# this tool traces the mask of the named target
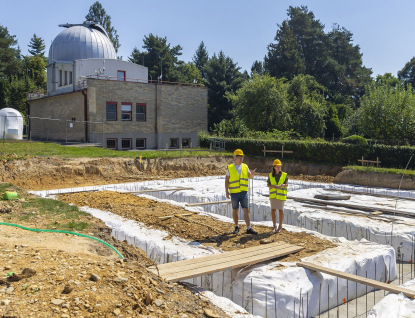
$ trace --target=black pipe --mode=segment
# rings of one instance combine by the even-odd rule
[[[87,97],[86,90],[88,89],[82,89],[81,91],[84,97],[84,113],[85,131],[85,142],[88,142],[88,122],[87,101]]]

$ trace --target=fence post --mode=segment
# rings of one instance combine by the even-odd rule
[[[104,122],[102,122],[102,148],[104,148]]]

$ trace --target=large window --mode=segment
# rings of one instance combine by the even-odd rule
[[[124,71],[118,70],[117,73],[117,80],[121,81],[125,81],[126,79],[126,72]]]
[[[63,71],[61,70],[59,70],[59,86],[62,86],[63,84]]]
[[[127,103],[123,102],[121,106],[121,120],[124,121],[131,121],[132,119],[132,105],[131,103]]]
[[[115,102],[107,102],[106,105],[106,120],[109,121],[117,121],[117,103]]]
[[[106,139],[106,147],[107,149],[111,149],[116,150],[117,148],[117,139],[110,138],[112,139]]]
[[[144,138],[137,138],[136,141],[136,149],[145,149],[146,147],[146,139]]]
[[[147,121],[146,120],[146,104],[144,103],[137,103],[136,106],[136,121],[141,122]]]
[[[69,84],[72,84],[73,83],[72,76],[72,71],[69,71]]]
[[[124,138],[122,139],[121,140],[121,149],[124,150],[129,150],[131,149],[131,145],[132,141],[133,140]]]
[[[66,86],[68,83],[68,73],[66,70],[64,73],[64,80]]]
[[[179,146],[179,139],[177,138],[170,138],[170,148],[178,148]]]

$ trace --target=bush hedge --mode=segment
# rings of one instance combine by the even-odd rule
[[[236,138],[222,138],[225,142],[227,150],[232,151],[239,148],[243,150],[246,155],[253,156],[263,156],[264,145],[267,150],[281,150],[282,146],[288,151],[293,151],[293,154],[285,154],[284,158],[296,160],[303,160],[309,162],[327,164],[352,165],[362,164],[358,160],[363,158],[370,160],[376,160],[378,157],[381,162],[380,166],[385,167],[402,169],[406,167],[411,156],[414,156],[407,167],[410,169],[415,169],[415,147],[405,146],[372,145],[364,144],[355,144],[336,142],[329,142],[301,140],[287,140],[283,141],[267,140],[259,140]],[[209,148],[211,136],[207,134],[199,134],[199,138],[200,146]],[[267,153],[266,157],[281,157],[280,154],[272,153]]]

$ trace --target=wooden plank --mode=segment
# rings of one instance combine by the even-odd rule
[[[381,163],[381,161],[366,160],[362,160],[360,159],[357,161],[364,163],[362,162],[371,163]]]
[[[323,190],[330,191],[336,191],[353,194],[360,195],[364,195],[378,197],[387,198],[404,200],[415,201],[415,198],[399,196],[382,194],[375,193],[371,193],[355,191],[348,190],[332,189],[325,189]]]
[[[165,276],[161,274],[166,280],[174,282],[174,281],[178,281],[216,272],[222,271],[227,269],[243,267],[244,266],[250,265],[271,259],[280,257],[297,252],[303,249],[302,247],[293,246],[280,251],[277,253],[264,254],[261,256],[251,257],[238,260],[234,260],[229,262],[224,263],[216,264],[212,266],[204,266],[200,268],[189,271],[181,272],[175,272]]]
[[[198,203],[186,204],[186,206],[200,206],[213,204],[230,203],[231,203],[231,200],[224,200],[222,201],[216,201],[208,202]]]
[[[379,211],[388,214],[390,214],[408,216],[414,217],[415,213],[413,213],[405,211],[398,211],[391,209],[376,207],[365,206],[347,203],[339,203],[331,201],[313,199],[309,198],[292,198],[296,201],[303,202],[310,202],[318,204],[327,205],[338,206],[343,207],[360,210],[370,212]]]
[[[383,213],[379,211],[373,211],[375,212],[370,212],[371,215],[375,215],[376,216],[384,214]]]
[[[175,216],[178,217],[190,216],[194,215],[198,215],[198,213],[187,213],[183,214],[178,214],[163,216],[158,217],[159,219],[163,219],[162,220],[171,218]]]
[[[194,190],[194,188],[190,187],[178,187],[180,188],[176,188],[160,189],[143,190],[141,191],[126,191],[121,193],[144,193],[151,192],[168,191],[186,190]]]
[[[335,195],[331,194],[325,195],[316,194],[315,196],[314,194],[314,198],[318,199],[327,200],[349,200],[351,196],[349,195]]]
[[[202,263],[206,262],[206,260],[219,261],[217,260],[223,259],[227,257],[236,257],[236,255],[240,255],[244,257],[249,254],[258,252],[261,253],[267,252],[268,249],[274,250],[279,248],[275,245],[279,243],[280,248],[285,248],[292,245],[286,243],[279,242],[275,243],[267,244],[253,247],[245,248],[238,250],[222,253],[209,255],[186,260],[180,261],[181,266],[185,266],[189,264],[193,264]],[[176,262],[168,263],[159,265],[159,268],[177,268]]]
[[[293,153],[293,151],[287,151],[283,150],[285,151],[277,150],[262,150],[262,152],[269,152],[282,153],[280,152],[287,153]]]
[[[392,286],[386,283],[378,282],[378,281],[362,277],[356,275],[343,272],[325,267],[309,263],[303,262],[297,262],[296,265],[300,267],[306,268],[310,270],[325,273],[334,276],[349,280],[355,282],[373,287],[379,289],[385,290],[397,294],[402,293],[411,298],[415,298],[415,291],[405,288],[397,286]]]
[[[175,271],[179,271],[183,268],[188,267],[196,267],[201,266],[205,264],[214,264],[223,261],[230,261],[234,259],[239,259],[246,258],[251,256],[259,255],[270,252],[268,251],[275,252],[287,248],[294,246],[291,244],[281,243],[277,246],[273,243],[253,247],[222,253],[209,255],[193,259],[189,259],[180,261],[180,268],[177,267],[177,262],[168,263],[157,266],[164,271],[167,272],[171,269]]]

